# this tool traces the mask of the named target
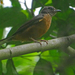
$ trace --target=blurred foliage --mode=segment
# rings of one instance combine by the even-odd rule
[[[40,58],[36,65],[34,69],[34,74],[32,75],[54,75],[51,63],[50,62],[45,60],[41,58]]]
[[[29,20],[33,17],[32,13],[34,13],[36,8],[41,7],[43,8],[45,6],[54,6],[56,8],[61,9],[62,12],[60,13],[58,13],[53,17],[51,26],[47,33],[43,36],[42,35],[41,39],[49,40],[54,38],[49,36],[51,35],[57,37],[67,36],[75,33],[75,11],[72,9],[68,7],[70,6],[75,7],[75,0],[32,0],[32,4],[31,9],[28,8],[25,10],[22,9],[19,1],[17,0],[10,0],[12,5],[12,7],[6,7],[4,8],[1,4],[0,7],[0,39],[4,38],[6,38],[2,36],[6,35],[4,32],[6,27],[12,27],[12,29],[11,29],[6,37],[8,37],[12,35],[20,26]],[[67,53],[57,50],[50,50],[43,52],[40,59],[40,56],[36,56],[40,53],[36,53],[28,54],[18,57],[14,57],[13,59],[4,60],[0,61],[0,75],[57,75],[55,74],[62,75],[75,75],[75,60],[73,56],[69,56]],[[17,45],[23,44],[22,43],[18,41],[16,42],[10,41],[12,42],[9,42],[7,46],[5,46],[6,48],[9,44],[10,46],[11,47]],[[75,47],[75,44],[72,44],[74,45],[70,45],[73,47]]]
[[[6,62],[6,67],[7,71],[5,75],[19,75],[17,72],[13,62],[12,59],[8,59],[7,64]]]
[[[0,60],[0,75],[2,75],[2,62]]]

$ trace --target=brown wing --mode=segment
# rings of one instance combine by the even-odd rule
[[[15,35],[20,32],[22,32],[22,31],[27,29],[28,28],[33,25],[37,25],[35,24],[38,23],[43,17],[43,15],[42,14],[38,14],[40,15],[36,16],[21,26],[13,35]]]

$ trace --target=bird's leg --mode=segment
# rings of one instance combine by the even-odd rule
[[[31,40],[37,43],[40,43],[40,45],[42,45],[41,42],[38,42],[40,41],[33,39],[35,38],[30,38]]]

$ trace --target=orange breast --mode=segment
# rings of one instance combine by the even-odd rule
[[[51,23],[51,19],[52,19],[50,15],[48,14],[46,14],[40,24],[39,29],[40,32],[39,37],[40,37],[47,32],[50,27]]]
[[[45,14],[43,18],[44,19],[39,20],[39,22],[35,25],[33,25],[28,28],[22,32],[17,34],[18,35],[15,35],[13,39],[15,40],[26,41],[31,41],[30,38],[38,39],[39,38],[47,32],[50,27],[51,23],[51,19],[52,19],[50,15],[49,14]]]

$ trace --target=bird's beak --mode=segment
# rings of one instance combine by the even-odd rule
[[[57,9],[53,11],[60,12],[62,11],[60,9]]]

